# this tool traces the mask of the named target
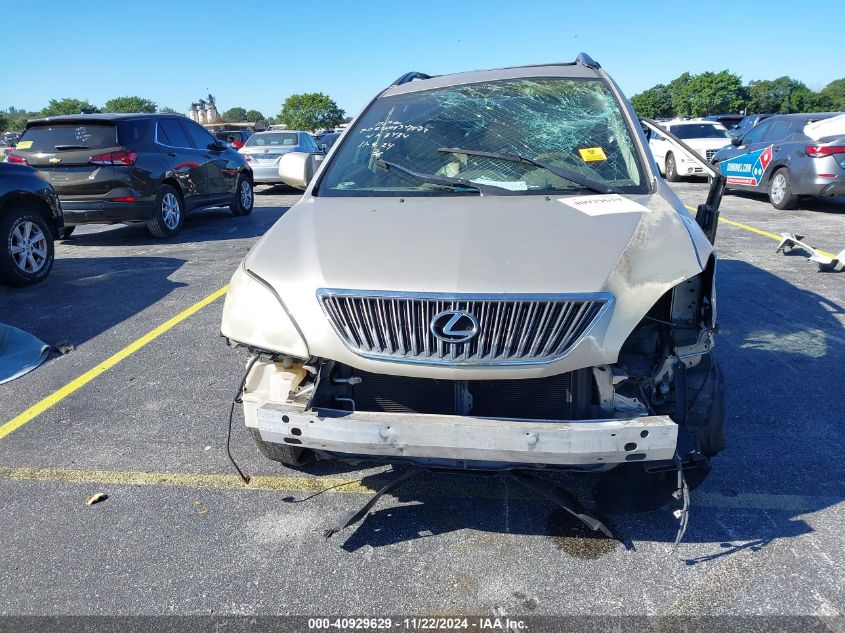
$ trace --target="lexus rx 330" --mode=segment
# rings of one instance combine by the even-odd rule
[[[433,76],[410,72],[373,98],[316,170],[313,153],[287,153],[279,161],[280,178],[305,190],[301,199],[252,248],[232,278],[223,313],[222,335],[251,352],[242,396],[246,422],[263,454],[292,467],[312,458],[370,458],[435,467],[478,469],[549,468],[600,470],[635,461],[655,468],[703,461],[723,449],[723,381],[713,353],[716,312],[714,284],[715,254],[710,238],[663,180],[629,102],[599,65],[583,54],[576,62]]]

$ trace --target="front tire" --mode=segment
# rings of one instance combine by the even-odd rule
[[[61,234],[59,239],[64,240],[69,239],[77,227],[74,225],[66,226],[62,229]]]
[[[669,153],[666,157],[665,162],[665,168],[666,180],[670,182],[678,182],[680,178],[677,172],[676,162],[673,154]]]
[[[184,212],[182,200],[175,188],[169,185],[163,185],[159,188],[156,198],[154,214],[146,223],[148,230],[153,237],[163,239],[175,236],[181,231],[184,219]]]
[[[0,281],[13,286],[25,286],[40,282],[50,273],[54,260],[54,240],[50,229],[45,220],[37,213],[25,208],[13,209],[0,219]]]
[[[780,168],[772,176],[769,182],[768,193],[770,201],[773,207],[780,210],[794,209],[797,206],[798,198],[791,190],[787,168]]]
[[[300,447],[268,442],[262,439],[258,429],[250,427],[250,431],[257,447],[262,454],[269,459],[280,463],[289,467],[296,467],[304,465],[313,460],[313,453],[308,449]]]
[[[247,177],[240,175],[237,180],[234,195],[234,199],[230,207],[231,212],[236,216],[245,216],[252,213],[254,201],[254,194],[252,182]]]

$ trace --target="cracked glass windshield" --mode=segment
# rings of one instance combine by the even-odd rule
[[[596,191],[584,185],[593,182],[622,193],[647,192],[641,164],[618,104],[607,86],[601,80],[534,78],[475,83],[378,99],[350,131],[324,174],[317,195],[451,195],[462,194],[576,193]],[[446,149],[517,155],[557,168],[558,174],[536,164],[524,164],[511,157],[480,156]],[[560,174],[564,171],[571,172],[571,181]]]

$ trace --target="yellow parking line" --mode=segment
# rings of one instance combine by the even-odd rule
[[[0,440],[27,423],[117,364],[217,299],[225,295],[228,289],[227,285],[204,298],[134,341],[94,367],[64,386],[60,388],[7,422],[0,426]]]
[[[226,491],[230,490],[297,493],[313,493],[328,491],[339,493],[372,494],[391,477],[390,471],[365,472],[363,480],[359,474],[353,479],[337,476],[319,476],[296,474],[253,476],[248,486],[235,474],[198,474],[171,472],[118,471],[54,468],[12,467],[0,465],[0,481],[23,481],[104,487],[109,486],[154,486],[195,490]],[[835,498],[790,494],[744,493],[732,496],[719,493],[693,491],[693,502],[696,507],[702,507],[745,510],[766,510],[799,513],[811,512],[838,503]],[[487,478],[451,477],[439,478],[435,486],[429,481],[408,482],[402,489],[407,493],[444,498],[497,498],[502,494],[500,485]],[[511,498],[528,499],[535,497],[529,491],[513,490],[508,493]]]
[[[783,239],[782,236],[741,223],[728,219],[720,215],[719,221],[730,225],[774,240],[779,242]],[[816,249],[818,253],[822,254],[828,257],[834,257],[834,255],[825,251],[818,249]],[[685,207],[692,212],[695,213],[697,209],[689,205],[685,205]]]
[[[227,490],[236,489],[266,491],[315,492],[335,486],[342,486],[347,492],[370,493],[375,489],[361,483],[359,479],[344,479],[340,477],[317,477],[301,475],[269,476],[253,476],[248,486],[236,474],[198,474],[170,472],[116,471],[52,468],[37,468],[0,466],[0,480],[34,481],[75,484],[147,486],[156,486],[199,489]]]

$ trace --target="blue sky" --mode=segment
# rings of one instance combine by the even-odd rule
[[[14,0],[3,3],[3,42],[0,65],[0,109],[10,106],[38,110],[51,98],[80,97],[100,106],[110,97],[136,94],[184,112],[193,101],[213,92],[221,111],[234,106],[259,109],[266,115],[277,114],[284,98],[296,92],[324,91],[352,115],[379,90],[410,69],[437,74],[463,70],[572,60],[580,50],[588,52],[612,74],[628,97],[656,83],[665,83],[684,71],[731,70],[747,80],[791,75],[815,89],[845,75],[841,44],[845,15],[845,0],[812,0],[799,9],[793,0],[729,2],[700,3],[622,0],[588,1],[550,0],[381,2],[205,0],[133,0]]]

